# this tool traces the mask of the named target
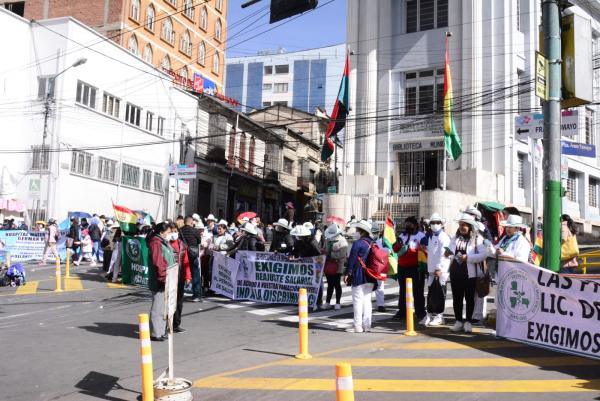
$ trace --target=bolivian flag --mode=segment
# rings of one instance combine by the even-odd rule
[[[418,249],[417,253],[418,269],[421,272],[426,272],[428,271],[427,264],[427,252],[425,247],[421,244],[420,243]]]
[[[330,156],[334,153],[335,147],[333,139],[337,139],[337,133],[345,127],[346,123],[346,118],[350,110],[349,101],[349,60],[348,55],[346,55],[345,66],[339,90],[327,129],[325,139],[322,146],[321,153],[321,160],[324,162],[328,160]]]
[[[115,220],[119,223],[121,230],[126,233],[133,233],[137,232],[137,226],[136,226],[138,218],[137,214],[133,211],[123,206],[120,206],[113,203],[113,208],[115,216]]]
[[[531,252],[531,258],[534,265],[540,266],[541,264],[543,253],[543,237],[542,232],[538,232],[537,235],[534,245]]]
[[[444,114],[444,131],[445,149],[452,159],[455,160],[461,155],[462,151],[461,142],[457,132],[452,113],[453,109],[453,95],[451,75],[448,52],[448,34],[446,37],[445,64],[444,87],[444,102],[443,106]]]
[[[389,259],[389,266],[388,277],[393,276],[397,274],[398,254],[393,251],[393,246],[396,242],[396,239],[393,222],[390,216],[387,216],[384,229],[383,238],[383,245],[390,250]]]

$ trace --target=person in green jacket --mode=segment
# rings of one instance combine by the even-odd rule
[[[157,224],[147,240],[149,252],[149,261],[150,267],[148,284],[152,294],[152,303],[150,315],[151,340],[156,341],[163,341],[167,339],[166,330],[167,322],[165,318],[165,285],[167,272],[167,268],[175,263],[175,259],[174,252],[168,241],[168,237],[170,233],[170,229],[167,222],[162,222]]]

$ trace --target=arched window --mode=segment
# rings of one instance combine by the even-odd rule
[[[202,42],[199,44],[198,51],[198,62],[199,64],[204,66],[205,65],[206,51],[206,47],[204,42]]]
[[[191,55],[192,50],[192,46],[190,36],[190,34],[188,30],[186,30],[181,37],[180,44],[180,50],[184,53],[188,55],[188,56]]]
[[[218,19],[215,24],[215,38],[219,41],[223,40],[222,39],[221,34],[222,36],[222,24],[220,19]]]
[[[194,12],[193,1],[191,0],[184,0],[184,14],[189,18],[193,20],[194,18]]]
[[[207,30],[208,20],[208,15],[206,7],[203,7],[201,11],[200,18],[200,27],[204,30],[206,31]]]
[[[138,43],[137,39],[135,35],[131,35],[128,41],[128,50],[134,54],[137,55],[139,54],[139,50]]]
[[[218,53],[215,53],[213,57],[213,72],[217,75],[219,74],[220,62],[220,58]]]
[[[171,70],[171,64],[170,59],[168,55],[165,55],[165,56],[161,62],[161,68],[164,70]]]
[[[140,17],[140,0],[131,0],[131,18],[137,21],[139,21]]]
[[[221,11],[223,6],[223,1],[221,0],[216,0],[216,9],[219,11]]]
[[[173,24],[171,19],[170,17],[166,19],[165,19],[163,23],[161,35],[164,40],[171,44],[175,43],[174,42],[175,36],[173,29]]]
[[[150,64],[154,63],[153,62],[153,52],[152,48],[150,44],[146,44],[144,48],[143,55],[143,60]]]
[[[246,167],[246,137],[244,133],[243,132],[240,136],[239,157],[239,168],[241,171],[245,171]]]
[[[229,136],[229,140],[228,159],[228,164],[231,168],[235,166],[235,145],[236,135],[234,130],[232,129]]]
[[[150,30],[150,31],[154,31],[155,25],[155,10],[153,6],[154,5],[149,5],[147,9],[146,18],[146,28]]]
[[[254,174],[254,168],[255,148],[256,144],[255,142],[255,138],[251,137],[250,141],[249,150],[248,163],[249,161],[249,172],[250,174]]]

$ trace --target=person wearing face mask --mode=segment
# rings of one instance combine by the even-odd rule
[[[500,222],[500,225],[505,228],[505,235],[499,242],[496,247],[496,254],[500,256],[508,256],[525,263],[529,262],[529,256],[531,252],[531,244],[522,234],[521,230],[527,227],[523,222],[522,217],[517,215],[508,215],[506,219]]]
[[[184,295],[184,288],[191,280],[191,273],[188,255],[187,248],[183,242],[179,237],[179,231],[176,223],[169,223],[170,231],[168,238],[170,245],[173,249],[176,260],[178,264],[179,273],[178,276],[177,299],[177,305],[175,313],[173,317],[173,332],[178,333],[186,332],[184,331],[186,330],[180,327]]]
[[[439,213],[433,213],[429,220],[430,234],[427,239],[426,250],[427,248],[427,268],[428,272],[427,287],[431,287],[436,277],[442,286],[444,297],[446,294],[446,285],[449,275],[449,271],[450,259],[445,256],[445,250],[450,246],[451,240],[444,230],[445,219],[442,218]],[[428,313],[425,322],[425,326],[439,326],[444,324],[443,313],[437,314]]]
[[[233,238],[228,232],[228,223],[224,220],[220,220],[217,225],[217,235],[213,239],[213,251],[222,253],[223,255],[227,255],[227,253],[233,249],[235,245]]]
[[[425,274],[418,271],[418,248],[422,239],[426,235],[418,230],[418,223],[416,217],[412,216],[405,219],[405,231],[398,236],[398,240],[394,247],[394,252],[398,253],[398,277],[400,292],[399,290],[398,311],[395,316],[399,320],[406,320],[406,279],[411,277],[413,284],[413,291],[416,319],[424,325],[426,316],[425,305],[424,290]]]
[[[290,227],[289,223],[286,219],[282,218],[273,224],[274,228],[273,238],[270,247],[269,251],[278,253],[289,254],[292,250],[294,246],[294,242],[292,237],[290,234]]]
[[[453,300],[453,305],[456,322],[450,330],[457,332],[462,330],[466,333],[472,332],[472,325],[475,302],[476,279],[478,267],[489,255],[482,236],[479,233],[479,227],[473,216],[465,213],[462,213],[458,220],[459,227],[450,245],[447,249],[445,255],[452,258],[450,266],[450,278]],[[463,302],[466,303],[466,316],[463,318]]]
[[[166,326],[167,322],[164,315],[165,301],[165,288],[167,268],[173,265],[176,261],[173,249],[170,245],[168,240],[171,230],[167,222],[162,222],[157,224],[147,239],[150,269],[149,270],[148,285],[152,295],[152,303],[150,315],[151,340],[156,341],[163,341],[167,338],[166,333]]]

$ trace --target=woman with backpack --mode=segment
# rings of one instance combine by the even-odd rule
[[[371,319],[372,313],[371,294],[376,286],[376,280],[371,280],[365,270],[361,265],[367,261],[372,241],[371,234],[372,229],[371,224],[365,220],[361,220],[351,225],[356,231],[357,240],[353,243],[348,260],[348,266],[344,273],[344,282],[348,285],[352,285],[352,298],[354,318],[353,327],[346,330],[347,332],[356,333],[368,332],[371,331]]]
[[[445,253],[445,257],[451,257],[451,263],[449,268],[455,318],[455,324],[450,328],[454,333],[462,330],[466,333],[472,332],[472,325],[475,300],[477,270],[479,266],[490,254],[483,243],[483,238],[479,233],[479,227],[474,217],[466,213],[462,213],[458,219],[459,227],[455,235]],[[463,302],[466,303],[466,316],[463,318]]]
[[[329,308],[334,290],[336,299],[334,309],[338,310],[341,309],[341,299],[342,293],[341,278],[347,258],[348,246],[347,240],[343,237],[341,229],[334,223],[325,230],[324,237],[326,241],[325,247],[326,255],[326,259],[324,272],[327,282],[326,302],[324,306],[325,310]]]

